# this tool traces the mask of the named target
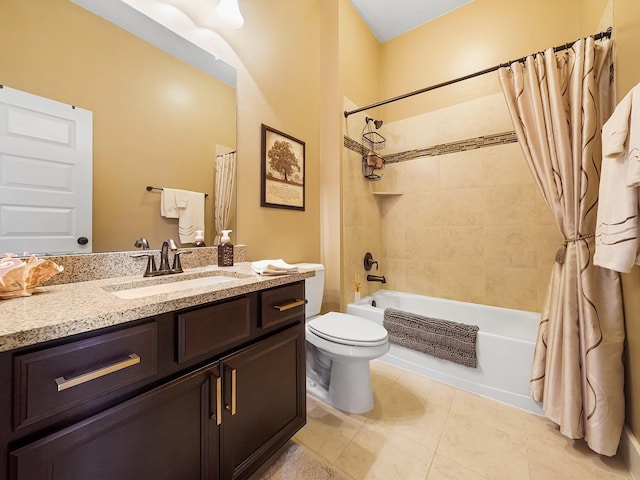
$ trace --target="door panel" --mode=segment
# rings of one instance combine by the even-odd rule
[[[29,253],[91,253],[92,223],[91,219],[92,201],[92,112],[7,87],[0,89],[0,252]],[[90,241],[83,245],[77,244],[78,237],[85,237]]]
[[[221,468],[223,478],[234,479],[245,478],[275,450],[285,443],[305,422],[305,378],[304,325],[298,325],[257,344],[221,360],[224,382],[224,408],[221,437],[222,441]],[[235,389],[233,378],[235,371]]]
[[[10,453],[10,479],[15,480],[45,479],[50,480],[138,480],[142,479],[169,480],[183,479],[218,480],[219,431],[215,419],[215,395],[217,364],[201,369],[67,428]]]

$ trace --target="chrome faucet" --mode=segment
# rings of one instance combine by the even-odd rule
[[[383,283],[381,284],[386,284],[386,280],[385,276],[372,275],[368,274],[370,275],[367,275],[367,281],[378,282]]]

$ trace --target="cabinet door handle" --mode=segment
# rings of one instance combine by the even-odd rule
[[[215,412],[210,415],[210,418],[216,420],[216,425],[221,425],[222,421],[222,411],[221,413],[222,407],[222,378],[219,376],[215,376],[215,388],[216,392],[215,399]]]
[[[216,380],[216,425],[221,425],[222,421],[222,379],[219,375]]]
[[[58,391],[62,391],[90,381],[124,369],[140,363],[141,359],[137,354],[133,353],[133,354],[128,355],[127,359],[115,363],[98,369],[66,380],[64,376],[55,379]]]
[[[275,309],[281,312],[284,311],[300,306],[305,304],[307,302],[303,299],[297,299],[289,303],[282,305],[274,305],[274,309]]]
[[[232,416],[236,414],[237,394],[237,373],[236,369],[232,368],[231,369],[231,404],[224,407],[230,412]]]

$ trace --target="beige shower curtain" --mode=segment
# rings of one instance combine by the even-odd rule
[[[524,64],[517,62],[499,71],[500,80],[520,145],[546,203],[551,210],[565,241],[556,258],[538,332],[531,383],[531,392],[534,399],[542,402],[546,416],[558,424],[563,434],[573,439],[584,438],[593,451],[610,456],[616,453],[624,422],[623,364],[622,360],[624,325],[619,274],[593,265],[594,239],[601,158],[601,127],[612,112],[614,105],[613,56],[611,39],[595,42],[591,37],[575,42],[571,49],[556,54],[552,49],[527,58]]]
[[[230,215],[233,196],[233,187],[235,182],[236,164],[236,152],[230,152],[225,154],[216,156],[215,175],[215,195],[214,218],[216,233],[214,240],[214,245],[219,245],[222,230],[228,229]]]

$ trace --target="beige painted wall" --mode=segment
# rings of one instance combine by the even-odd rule
[[[614,0],[579,0],[578,12],[579,16],[579,35],[582,36],[590,35],[596,32],[605,30],[609,27],[613,27],[614,18],[613,17],[613,8]]]
[[[578,0],[543,0],[535,2],[500,0],[474,0],[474,1],[382,45],[381,98],[389,98],[466,75],[578,38]],[[391,104],[383,109],[382,116],[389,121],[419,114],[493,93],[501,93],[496,73],[492,73]]]
[[[322,52],[321,57],[322,85],[321,89],[322,101],[320,135],[322,140],[320,147],[321,169],[320,167],[321,262],[325,267],[325,289],[323,301],[324,311],[339,311],[343,286],[341,279],[342,265],[342,206],[342,123],[337,113],[341,110],[342,104],[340,77],[341,70],[339,49],[340,41],[339,23],[340,9],[340,0],[322,0]]]
[[[349,0],[339,0],[339,32],[340,78],[343,94],[349,98],[354,104],[360,106],[372,103],[379,100],[381,94],[379,86],[379,81],[381,66],[380,44],[370,31]],[[368,112],[370,116],[375,116],[376,110]],[[345,125],[351,126],[350,119]],[[357,124],[360,129],[364,125]]]
[[[242,29],[223,33],[239,60],[238,74],[238,241],[247,245],[247,259],[282,258],[289,262],[320,262],[320,149],[322,14],[320,0],[280,0],[276,2],[266,2],[259,0],[245,0],[240,3],[245,22]],[[260,207],[260,184],[261,124],[265,124],[301,140],[306,143],[305,176],[305,212],[299,211]]]
[[[215,144],[235,147],[235,90],[201,71],[189,66],[66,0],[3,0],[0,4],[0,41],[5,47],[0,58],[1,82],[5,85],[93,111],[94,140],[93,251],[132,250],[135,239],[146,236],[155,249],[163,239],[172,237],[178,240],[177,221],[162,218],[159,214],[160,193],[145,191],[145,185],[173,187],[210,193],[206,203],[206,240],[211,243],[215,234],[212,221]]]
[[[342,153],[342,224],[343,268],[342,309],[354,299],[354,283],[357,277],[360,283],[362,296],[378,289],[380,284],[373,284],[366,282],[366,273],[363,267],[363,259],[366,252],[371,252],[377,260],[382,256],[381,217],[380,205],[372,193],[373,185],[362,177],[362,154],[343,148]],[[343,110],[350,110],[379,100],[380,45],[348,0],[340,0],[340,63],[342,94],[344,98]],[[346,119],[342,118],[342,133],[360,142],[366,115],[376,118],[376,109],[363,113],[351,115]]]

